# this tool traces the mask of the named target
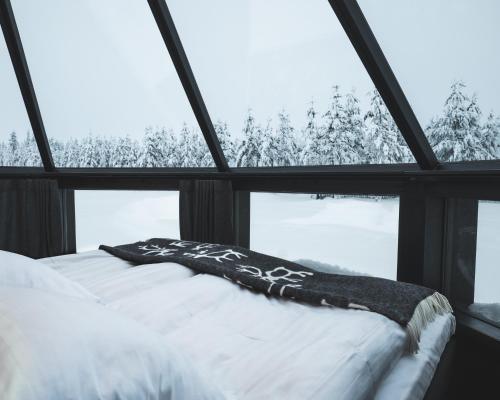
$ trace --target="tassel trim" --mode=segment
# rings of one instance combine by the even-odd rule
[[[417,353],[419,349],[419,343],[422,331],[427,327],[427,325],[433,321],[437,315],[442,315],[446,313],[453,313],[453,310],[447,298],[436,291],[435,293],[422,300],[415,309],[412,317],[406,326],[406,330],[408,338],[408,351],[411,355]]]

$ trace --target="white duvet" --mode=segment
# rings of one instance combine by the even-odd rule
[[[163,337],[138,323],[96,303],[37,289],[4,286],[0,285],[0,400],[136,400],[140,399],[159,400],[216,400],[225,398],[220,391],[202,379],[193,365]]]
[[[383,316],[370,312],[310,306],[257,294],[217,277],[201,274],[197,275],[181,265],[169,263],[131,267],[129,263],[99,251],[79,255],[54,258],[46,262],[103,299],[107,306],[144,324],[160,333],[190,358],[199,367],[229,396],[239,399],[370,399],[421,399],[432,377],[432,373],[422,376],[422,364],[431,371],[436,365],[440,354],[452,332],[452,316],[442,317],[439,333],[444,337],[442,347],[434,349],[434,341],[430,341],[428,353],[422,352],[406,371],[412,371],[413,379],[401,380],[404,385],[388,380],[398,363],[408,361],[408,357],[401,358],[405,344],[405,334],[400,326]]]

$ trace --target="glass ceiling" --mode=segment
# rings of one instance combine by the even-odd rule
[[[478,1],[464,0],[359,0],[360,5],[378,41],[398,79],[438,158],[443,161],[483,160],[499,158],[498,143],[500,136],[500,125],[497,117],[500,112],[500,75],[499,30],[500,4],[499,0],[482,0]]]
[[[167,2],[229,166],[234,167],[261,167],[407,163],[415,160],[328,2],[323,0],[169,0]],[[120,1],[11,0],[56,167],[214,167],[214,163],[147,2],[140,0]],[[363,11],[434,150],[440,161],[488,160],[500,158],[499,80],[500,58],[497,50],[499,3],[495,0],[469,1],[358,0]],[[40,160],[4,41],[0,43],[0,105],[5,113],[0,120],[0,165],[41,165]]]
[[[214,164],[151,12],[146,1],[96,0],[69,1],[65,0],[12,0],[13,7],[44,121],[55,163],[59,167],[205,167]]]
[[[0,75],[2,82],[0,92],[0,108],[1,112],[0,123],[0,166],[42,166],[41,160],[35,140],[31,131],[31,127],[8,51],[3,36],[0,39]]]
[[[217,122],[217,131],[230,166],[285,166],[415,162],[409,150],[328,2],[323,0],[217,0],[208,2],[200,0],[170,0],[168,4],[212,119]]]

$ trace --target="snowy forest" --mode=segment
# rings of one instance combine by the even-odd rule
[[[405,163],[414,162],[413,157],[378,92],[369,93],[369,108],[365,111],[361,111],[360,100],[351,92],[342,93],[338,86],[334,86],[327,110],[318,110],[314,102],[310,103],[305,111],[306,121],[303,127],[294,127],[286,110],[279,112],[275,123],[270,119],[263,123],[258,122],[250,109],[247,114],[241,134],[232,134],[227,124],[219,120],[214,125],[223,150],[230,166],[247,167],[272,167],[279,166]],[[49,138],[51,150],[57,167],[204,167],[215,166],[199,129],[184,125],[178,134],[166,128],[146,128],[141,140],[134,139],[129,136],[119,137],[89,135],[82,138],[70,138],[65,141]],[[500,119],[491,112],[484,116],[479,106],[476,96],[467,94],[465,85],[461,82],[455,82],[451,86],[449,95],[440,114],[432,119],[424,130],[438,158],[442,161],[484,160],[500,158]],[[41,162],[33,135],[29,131],[23,139],[13,131],[6,142],[0,142],[0,166],[40,166]]]

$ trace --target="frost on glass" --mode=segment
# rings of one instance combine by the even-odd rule
[[[64,0],[12,0],[13,6],[56,166],[63,167],[199,167],[214,166],[213,161],[147,2],[143,1],[99,0],[68,1]]]
[[[75,211],[77,248],[78,252],[96,250],[100,244],[119,245],[148,239],[154,237],[179,238],[179,222],[178,215],[179,193],[167,191],[75,191]]]
[[[500,202],[479,201],[477,241],[475,275],[474,304],[470,305],[471,310],[482,315],[500,325],[500,268],[498,261],[500,254]]]
[[[399,208],[399,198],[355,197],[333,197],[329,195],[255,193],[251,194],[251,229],[250,248],[256,251],[293,261],[323,272],[356,275],[368,275],[396,279],[397,273],[397,255]]]
[[[496,0],[483,0],[479,2],[470,0],[359,0],[359,4],[407,97],[438,158],[446,162],[500,159],[500,103],[498,94],[500,90],[500,54],[498,50],[500,3]]]
[[[0,166],[40,166],[42,165],[36,142],[32,133],[30,124],[18,84],[4,39],[0,33]]]
[[[168,3],[209,111],[216,124],[216,130],[224,152],[231,166],[241,167],[394,163],[415,162],[404,140],[336,17],[327,0],[218,0],[207,2],[199,0],[173,0]]]

